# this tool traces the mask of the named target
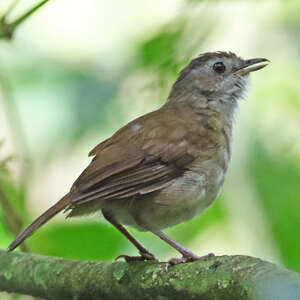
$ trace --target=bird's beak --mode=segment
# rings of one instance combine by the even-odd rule
[[[233,75],[238,75],[243,76],[247,75],[251,72],[259,70],[267,66],[270,61],[268,59],[262,58],[256,58],[252,59],[249,59],[244,61],[244,65],[240,68],[234,71]],[[268,62],[263,64],[262,64],[263,62]]]

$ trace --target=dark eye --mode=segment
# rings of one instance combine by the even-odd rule
[[[218,73],[224,73],[226,69],[225,65],[221,62],[216,62],[213,66],[214,71]]]

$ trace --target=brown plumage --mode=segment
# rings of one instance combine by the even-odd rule
[[[159,229],[171,226],[199,215],[215,199],[224,180],[231,154],[231,135],[234,110],[237,104],[236,100],[243,94],[246,78],[245,61],[231,53],[216,52],[202,55],[185,68],[174,85],[166,104],[159,109],[134,120],[119,130],[110,138],[96,146],[90,153],[93,158],[90,164],[76,180],[69,193],[30,225],[9,247],[10,251],[14,249],[37,229],[60,211],[65,210],[70,217],[92,213],[101,210],[105,218],[128,238],[138,249],[143,259],[155,259],[153,255],[131,236],[121,224],[133,226],[141,230],[150,230],[184,255],[181,260],[172,260],[171,264],[200,258],[162,234]],[[214,69],[215,64],[223,61],[228,66],[227,74],[220,75]],[[243,76],[233,76],[243,68]],[[123,256],[129,261],[129,256]]]
[[[160,189],[173,179],[181,175],[188,166],[196,157],[208,155],[208,148],[217,147],[219,136],[215,133],[217,128],[208,127],[205,121],[191,118],[192,110],[182,112],[181,107],[168,106],[139,118],[128,124],[107,140],[95,147],[89,154],[95,156],[91,163],[75,182],[72,189],[73,193],[71,203],[76,206],[94,199],[105,199],[114,198],[116,192],[121,199],[137,194],[142,194]],[[208,136],[207,131],[212,131]],[[215,113],[215,122],[217,117]]]

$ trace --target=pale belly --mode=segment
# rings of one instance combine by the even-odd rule
[[[139,230],[146,230],[145,225],[152,229],[163,229],[189,220],[201,214],[216,198],[224,181],[224,172],[222,168],[215,168],[213,172],[205,173],[200,173],[189,171],[182,177],[173,181],[172,184],[163,190],[148,196],[139,196],[134,199],[128,200],[120,206],[120,202],[116,202],[117,207],[111,202],[110,210],[118,222],[124,225],[129,225]]]

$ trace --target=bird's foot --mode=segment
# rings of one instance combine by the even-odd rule
[[[154,261],[159,262],[159,261],[152,253],[148,252],[140,252],[140,256],[134,256],[122,255],[118,256],[115,260],[117,260],[123,258],[127,263],[141,261]]]
[[[170,266],[176,265],[178,264],[192,262],[200,260],[205,260],[211,257],[216,256],[212,253],[210,253],[204,256],[198,256],[192,253],[189,253],[179,258],[173,258],[168,261],[165,268],[167,272]]]

